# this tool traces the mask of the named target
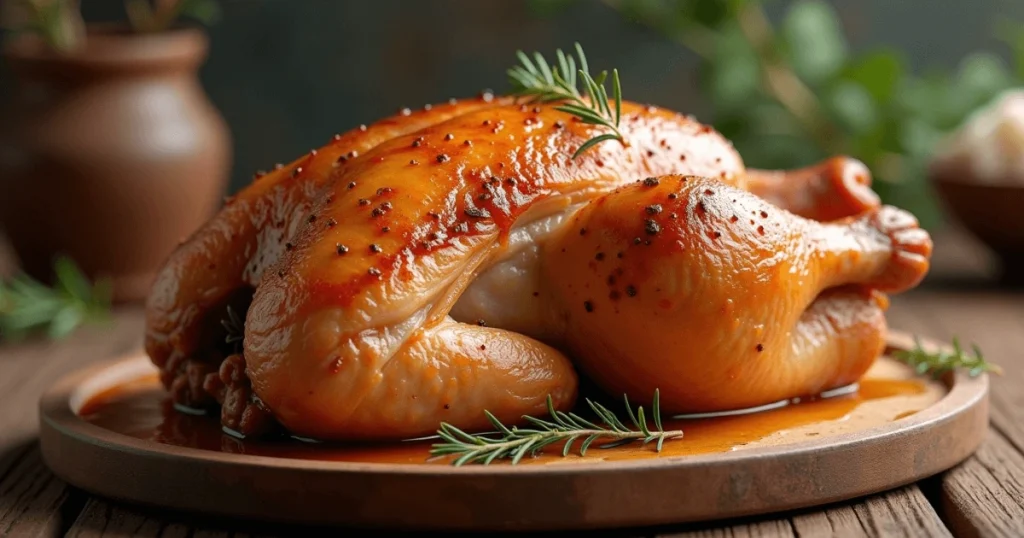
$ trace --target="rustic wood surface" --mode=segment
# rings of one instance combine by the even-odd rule
[[[1024,536],[1024,292],[997,288],[993,285],[991,260],[983,250],[954,236],[937,242],[936,269],[922,288],[894,299],[890,312],[891,326],[946,341],[957,335],[963,340],[977,343],[991,360],[1003,366],[1006,374],[992,381],[990,433],[979,452],[963,464],[943,474],[901,489],[825,508],[738,521],[667,528],[637,529],[592,533],[603,536],[760,537],[855,536]],[[81,536],[226,537],[230,536],[339,535],[338,529],[288,528],[243,521],[211,519],[130,505],[94,497],[64,484],[45,468],[36,443],[38,396],[55,377],[64,372],[129,351],[141,343],[141,310],[137,307],[119,309],[111,325],[84,329],[57,344],[40,341],[0,345],[0,536]],[[0,269],[6,267],[0,247]]]

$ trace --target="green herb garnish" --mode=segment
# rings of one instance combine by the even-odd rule
[[[911,366],[919,374],[930,374],[936,378],[955,369],[966,369],[970,376],[974,377],[984,372],[990,372],[1001,375],[1002,371],[1001,367],[985,360],[979,347],[972,344],[973,356],[964,352],[957,338],[952,340],[952,350],[948,351],[942,350],[928,351],[923,348],[919,339],[915,337],[915,348],[910,350],[899,350],[892,354],[897,359]]]
[[[613,132],[596,136],[583,143],[573,154],[574,159],[594,145],[607,140],[624,140],[618,128],[620,123],[622,102],[621,86],[617,70],[611,70],[613,110],[609,104],[608,93],[604,86],[609,73],[603,70],[596,78],[591,76],[585,55],[581,46],[576,42],[575,47],[578,59],[578,69],[576,59],[560,50],[556,51],[557,65],[552,67],[539,52],[535,52],[532,59],[522,51],[516,52],[520,64],[507,71],[515,95],[527,96],[538,102],[568,101],[555,109],[579,117],[584,123],[606,127]],[[577,75],[584,82],[583,94],[577,88]]]
[[[639,440],[644,444],[656,441],[656,451],[660,452],[666,439],[681,438],[683,434],[682,430],[663,431],[660,415],[659,393],[656,389],[652,406],[655,429],[649,429],[643,407],[638,407],[635,413],[629,403],[628,398],[624,396],[626,411],[636,430],[631,430],[611,411],[603,405],[587,399],[587,404],[602,424],[587,420],[572,412],[555,411],[550,395],[547,399],[547,404],[550,421],[529,416],[522,416],[533,428],[507,427],[488,411],[484,411],[492,425],[497,429],[497,433],[469,434],[448,423],[442,423],[437,433],[444,442],[432,445],[430,456],[459,456],[452,462],[456,467],[470,462],[488,464],[499,458],[511,458],[511,463],[516,464],[526,455],[535,456],[545,447],[554,443],[564,441],[561,453],[564,458],[569,454],[576,440],[583,439],[579,449],[580,456],[584,456],[591,445],[598,439],[611,439],[609,443],[601,444],[598,448],[611,448]]]
[[[234,309],[229,304],[226,311],[227,317],[219,321],[225,332],[225,343],[233,345],[236,351],[240,350],[244,337],[244,320],[238,316]]]
[[[15,277],[6,282],[0,281],[0,336],[12,340],[20,339],[30,331],[45,329],[49,338],[58,339],[68,335],[81,324],[106,319],[110,308],[111,291],[109,282],[101,281],[92,285],[70,258],[61,257],[55,261],[56,284],[51,288],[24,274]]]

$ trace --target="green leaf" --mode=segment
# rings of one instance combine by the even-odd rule
[[[705,63],[705,86],[708,94],[719,113],[727,113],[742,108],[760,89],[760,69],[757,56],[736,24],[731,23],[723,26],[715,38],[714,55],[711,61]]]
[[[88,280],[75,263],[69,257],[61,256],[55,261],[54,268],[56,278],[59,286],[71,297],[83,300],[85,300],[91,296],[91,286]]]
[[[770,169],[783,169],[809,165],[819,161],[826,156],[824,152],[812,142],[801,136],[775,135],[762,136],[756,135],[734,137],[733,142],[748,167]]]
[[[889,50],[879,50],[867,53],[853,61],[844,68],[840,78],[858,83],[866,90],[877,103],[884,104],[892,100],[902,80],[906,70],[903,59],[897,52]]]
[[[83,321],[84,313],[82,309],[76,305],[70,305],[61,309],[54,317],[50,323],[48,331],[48,337],[54,340],[63,338],[69,334]]]
[[[1024,26],[1021,22],[1008,20],[1001,20],[997,25],[996,32],[1000,39],[1005,42],[1011,50],[1014,66],[1014,73],[1017,79],[1024,80]]]
[[[782,35],[785,42],[789,58],[797,74],[806,81],[812,84],[820,83],[839,71],[847,57],[847,46],[835,9],[822,0],[802,0],[792,5],[782,25]]]
[[[617,135],[608,133],[610,134],[604,134],[590,139],[580,146],[573,155],[574,159],[590,148],[606,140],[614,140],[619,139]]]
[[[221,17],[221,9],[219,3],[213,0],[181,0],[179,15],[191,18],[209,26],[219,21]]]
[[[859,134],[873,130],[880,120],[879,114],[876,103],[869,92],[861,84],[851,81],[842,81],[829,91],[826,102],[828,107],[843,128],[848,131]]]
[[[904,121],[899,130],[899,137],[901,148],[905,154],[927,158],[931,156],[938,143],[942,140],[944,133],[930,124],[918,118],[908,117]]]

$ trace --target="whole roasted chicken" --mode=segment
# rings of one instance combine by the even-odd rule
[[[338,136],[325,146],[257,178],[171,256],[148,300],[146,347],[179,407],[220,408],[223,426],[246,436],[282,428],[296,435],[322,439],[398,439],[432,433],[442,421],[467,429],[486,427],[485,409],[507,423],[544,411],[548,395],[559,410],[572,407],[577,391],[577,370],[606,391],[646,402],[658,388],[663,411],[678,412],[736,409],[807,395],[856,382],[883,348],[885,295],[914,287],[927,272],[931,241],[908,212],[880,205],[863,164],[840,157],[810,168],[788,172],[747,171],[729,142],[708,126],[664,109],[622,102],[618,138],[576,151],[603,130],[553,103],[537,104],[486,95],[409,111]]]

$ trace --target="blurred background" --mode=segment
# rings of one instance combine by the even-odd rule
[[[930,180],[927,168],[942,140],[972,113],[1024,79],[1024,3],[1014,0],[765,0],[454,0],[410,1],[256,0],[123,2],[119,0],[0,0],[8,42],[61,18],[56,7],[33,20],[25,8],[66,4],[88,24],[131,20],[137,33],[147,24],[139,3],[150,5],[150,19],[159,19],[161,7],[171,6],[167,29],[181,24],[199,29],[210,38],[206,61],[195,65],[203,94],[189,99],[212,102],[214,119],[202,112],[197,122],[208,124],[209,148],[219,144],[218,116],[226,127],[223,150],[210,153],[190,184],[211,183],[219,195],[236,191],[250,181],[254,172],[292,159],[327,142],[332,135],[410,107],[476,94],[482,89],[507,90],[506,69],[514,65],[516,49],[548,53],[582,43],[594,69],[619,68],[625,99],[655,104],[695,115],[732,139],[750,167],[789,168],[811,164],[828,155],[849,154],[866,162],[874,172],[876,188],[887,202],[911,209],[929,229],[940,231],[961,226]],[[11,161],[29,125],[40,125],[39,116],[21,114],[45,98],[28,98],[17,89],[40,78],[8,52],[0,67],[0,131],[6,126],[8,143],[0,151],[0,197],[26,187],[26,175],[13,172]],[[951,261],[987,271],[992,252],[973,239],[952,250]],[[1004,240],[993,249],[1009,267],[1024,250]],[[50,240],[45,255],[75,250],[66,237]],[[96,263],[83,263],[89,276],[102,274]],[[127,241],[146,242],[136,235],[107,252],[123,252]],[[32,202],[18,201],[20,223]],[[151,23],[149,34],[172,32]],[[1022,229],[1012,221],[989,227]],[[0,217],[12,237],[12,217]],[[205,199],[179,202],[205,208]],[[160,215],[161,207],[146,207],[147,212]],[[174,187],[157,197],[174,197]],[[50,89],[63,87],[50,76]],[[143,275],[145,261],[132,270]],[[144,181],[136,176],[122,183]],[[1005,200],[1009,194],[989,193]]]

